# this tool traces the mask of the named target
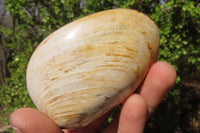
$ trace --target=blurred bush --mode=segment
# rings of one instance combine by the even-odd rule
[[[198,133],[200,130],[200,107],[199,103],[200,89],[200,11],[200,0],[116,0],[13,0],[3,0],[6,7],[6,13],[9,13],[12,17],[12,25],[8,26],[0,20],[0,102],[1,100],[0,106],[5,107],[0,113],[1,119],[8,123],[8,120],[2,115],[8,111],[13,111],[21,107],[35,107],[28,95],[26,85],[26,69],[28,61],[34,50],[43,39],[52,32],[65,24],[84,16],[92,13],[108,9],[119,8],[128,8],[138,10],[150,16],[154,20],[158,27],[160,32],[160,49],[159,60],[166,61],[172,64],[175,68],[178,74],[177,81],[173,88],[160,105],[148,122],[146,127],[145,132],[155,133],[159,132],[164,133],[175,132],[177,133],[188,132]]]

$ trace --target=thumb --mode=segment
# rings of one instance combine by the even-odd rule
[[[29,108],[21,108],[12,113],[10,117],[10,122],[11,126],[16,133],[62,133],[61,129],[47,116],[41,112],[35,109]]]

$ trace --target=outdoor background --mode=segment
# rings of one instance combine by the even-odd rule
[[[19,108],[24,107],[35,107],[28,95],[26,85],[26,72],[27,64],[34,50],[43,39],[58,28],[70,22],[87,15],[96,12],[114,8],[126,8],[135,9],[147,14],[153,19],[159,28],[160,36],[160,50],[159,59],[171,63],[175,68],[178,75],[176,83],[173,88],[166,97],[149,120],[145,129],[145,133],[200,133],[200,0],[0,0],[0,124],[0,132],[2,133],[13,132],[9,129],[8,118],[10,113]]]

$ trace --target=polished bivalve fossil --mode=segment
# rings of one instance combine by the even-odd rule
[[[146,15],[135,10],[127,9],[113,9],[100,12],[81,18],[62,27],[47,37],[37,48],[30,59],[27,70],[27,85],[30,96],[38,109],[46,114],[56,123],[61,127],[73,129],[85,126],[98,118],[120,103],[131,94],[132,94],[144,79],[145,76],[152,64],[156,61],[159,49],[159,32],[157,27],[153,21]]]

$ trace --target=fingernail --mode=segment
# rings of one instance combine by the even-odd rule
[[[69,133],[71,132],[61,130],[61,133]]]
[[[12,128],[15,132],[16,133],[24,133],[22,131],[15,127],[11,126]]]
[[[68,130],[61,130],[61,133],[72,133]]]

